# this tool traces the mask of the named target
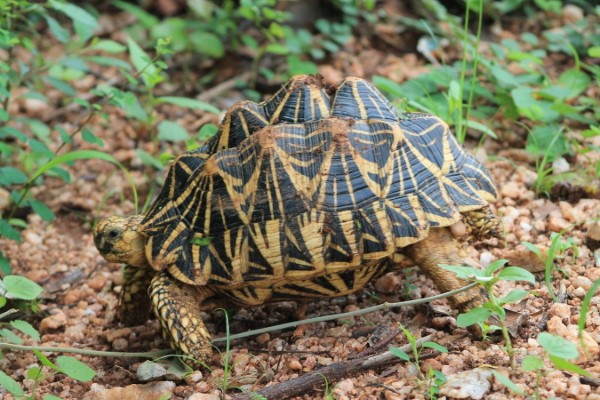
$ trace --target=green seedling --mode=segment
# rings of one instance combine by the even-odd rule
[[[507,260],[496,260],[483,270],[471,267],[442,265],[442,268],[455,273],[458,278],[481,285],[486,292],[488,299],[482,306],[476,307],[458,316],[457,325],[461,327],[466,327],[477,324],[481,329],[484,335],[494,330],[501,330],[511,367],[514,371],[514,351],[506,323],[506,313],[503,306],[507,304],[519,302],[530,293],[522,289],[514,289],[500,299],[494,293],[494,287],[500,280],[511,281],[523,281],[534,284],[536,279],[531,273],[522,268],[513,266],[506,267]],[[488,325],[490,318],[500,326]]]
[[[427,376],[422,375],[420,361],[420,356],[423,349],[428,348],[444,353],[448,352],[447,348],[432,341],[426,341],[419,346],[416,337],[410,333],[407,329],[400,325],[400,327],[409,342],[412,353],[412,361],[410,356],[403,350],[397,347],[392,346],[388,349],[392,354],[405,361],[412,362],[419,376],[419,379],[427,385],[427,395],[429,399],[437,398],[437,394],[439,393],[439,388],[446,380],[445,376],[439,371],[429,368]]]

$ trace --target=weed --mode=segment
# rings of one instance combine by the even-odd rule
[[[484,335],[493,330],[500,329],[503,337],[511,368],[514,370],[515,366],[514,361],[514,351],[506,323],[506,313],[503,307],[504,305],[518,302],[527,296],[530,292],[520,289],[514,289],[505,296],[498,299],[494,293],[494,287],[500,280],[513,281],[523,281],[535,284],[535,277],[529,272],[522,268],[513,266],[505,267],[507,260],[496,260],[483,270],[462,266],[452,266],[444,265],[440,267],[455,273],[458,278],[477,283],[483,287],[488,297],[488,301],[481,306],[472,309],[465,313],[459,315],[457,319],[457,325],[461,327],[467,327],[475,324],[479,325]],[[486,322],[491,316],[500,326],[490,326]]]
[[[439,371],[435,370],[430,367],[426,377],[421,373],[420,356],[423,349],[428,348],[444,353],[448,352],[447,348],[432,341],[425,341],[419,347],[417,344],[417,339],[407,329],[400,325],[400,327],[407,338],[412,351],[412,362],[419,376],[419,379],[427,385],[427,390],[426,394],[428,399],[436,399],[439,392],[439,388],[446,380],[445,376]],[[392,354],[405,361],[411,362],[411,358],[406,352],[399,348],[391,346],[389,350]]]

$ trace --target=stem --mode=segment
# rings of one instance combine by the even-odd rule
[[[512,347],[512,344],[509,333],[504,320],[497,315],[499,323],[505,344],[506,350],[509,357],[510,366],[513,373],[515,370],[514,355],[514,351]],[[496,308],[501,308],[497,301],[496,297],[493,292],[493,288],[490,286],[486,286],[486,290],[489,295],[489,302]]]
[[[62,347],[38,346],[33,346],[19,345],[0,342],[0,350],[5,349],[27,351],[37,350],[41,352],[54,352],[78,354],[107,357],[123,357],[132,358],[139,357],[152,359],[174,353],[172,350],[161,350],[146,352],[121,352],[103,351]]]

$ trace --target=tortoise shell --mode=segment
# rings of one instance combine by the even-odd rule
[[[483,208],[496,197],[495,187],[486,169],[459,145],[444,122],[433,115],[417,113],[400,114],[372,84],[359,78],[347,78],[336,86],[328,86],[313,76],[298,76],[289,81],[270,99],[262,103],[240,102],[228,110],[216,135],[200,148],[182,155],[172,165],[162,190],[143,220],[140,231],[146,236],[146,257],[155,270],[167,270],[178,280],[194,285],[208,285],[242,304],[260,304],[266,299],[343,295],[359,288],[389,265],[395,253],[402,253],[403,248],[427,237],[429,228],[449,226],[461,219],[461,213]]]

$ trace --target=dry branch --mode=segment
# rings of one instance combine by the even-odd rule
[[[302,376],[271,386],[267,387],[255,392],[241,394],[233,398],[236,400],[252,400],[253,396],[259,395],[269,399],[280,399],[293,397],[308,393],[323,385],[327,382],[330,384],[343,378],[353,375],[372,369],[380,368],[395,362],[402,361],[389,351],[380,354],[368,356],[331,364]],[[423,343],[432,339],[434,335],[430,335],[417,340],[416,346],[420,346]],[[412,350],[410,344],[401,347],[402,350],[410,354]]]

